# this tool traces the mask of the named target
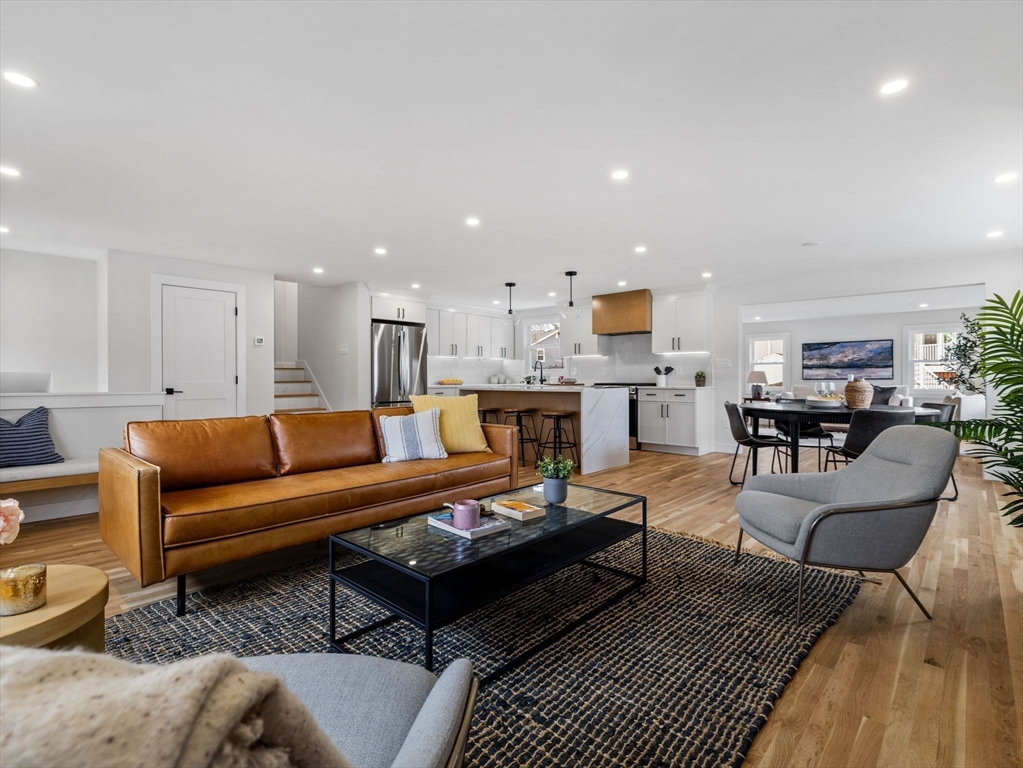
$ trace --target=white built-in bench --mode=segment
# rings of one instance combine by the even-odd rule
[[[0,397],[0,417],[13,422],[36,407],[43,406],[49,410],[49,428],[56,450],[66,459],[63,463],[18,467],[0,468],[0,498],[17,497],[26,515],[26,522],[97,512],[98,453],[101,448],[123,445],[122,431],[127,422],[163,419],[164,393],[86,393],[74,394],[52,393],[2,393]]]

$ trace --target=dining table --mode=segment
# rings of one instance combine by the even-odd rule
[[[810,406],[804,401],[791,401],[783,403],[771,402],[744,403],[740,407],[742,414],[751,419],[751,433],[756,438],[759,434],[759,422],[761,418],[787,423],[789,427],[789,439],[791,458],[791,472],[795,473],[799,471],[799,443],[800,435],[799,424],[849,424],[857,410],[846,406],[832,407],[822,407]],[[937,422],[942,414],[938,409],[907,406],[871,405],[870,410],[899,411],[914,411],[916,423]],[[758,450],[752,448],[752,474],[757,475]]]

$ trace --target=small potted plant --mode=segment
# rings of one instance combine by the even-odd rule
[[[567,499],[568,491],[568,480],[571,476],[575,465],[573,461],[559,454],[555,457],[545,456],[540,459],[536,469],[543,478],[544,500],[551,504],[561,504]]]
[[[706,373],[702,371],[697,371],[694,375],[696,387],[704,387],[706,384]]]

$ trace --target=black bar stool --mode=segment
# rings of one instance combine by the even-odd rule
[[[499,409],[495,408],[482,408],[477,411],[481,423],[489,423],[489,416],[493,416],[493,423],[497,424],[499,421],[498,415]]]
[[[512,419],[514,424],[519,430],[519,444],[521,465],[526,467],[526,445],[533,445],[534,459],[539,456],[539,442],[537,436],[535,420],[534,416],[537,410],[528,408],[505,408],[504,413],[504,424],[509,424]]]
[[[568,449],[576,466],[580,465],[577,449],[577,434],[574,422],[575,412],[566,410],[542,410],[541,432],[543,438],[538,447],[538,459],[546,453],[547,449],[552,450],[552,456],[563,455],[564,450]],[[571,435],[565,427],[567,423],[571,428]],[[547,426],[549,420],[551,425]]]

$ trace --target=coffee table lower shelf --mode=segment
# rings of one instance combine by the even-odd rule
[[[646,580],[647,571],[645,514],[643,524],[605,517],[491,558],[429,578],[391,562],[375,558],[373,553],[332,536],[330,550],[330,645],[338,651],[347,652],[343,644],[401,618],[425,631],[424,666],[433,671],[433,631],[541,579],[576,563],[608,571],[626,579],[629,583],[596,606],[492,672],[482,680],[485,684],[505,674],[536,653],[588,621],[640,587]],[[390,611],[391,616],[337,637],[336,588],[338,584],[348,587]],[[589,562],[587,558],[617,543],[637,535],[641,537],[641,573],[636,574],[601,563]],[[369,558],[352,566],[335,568],[335,545],[343,546]]]

